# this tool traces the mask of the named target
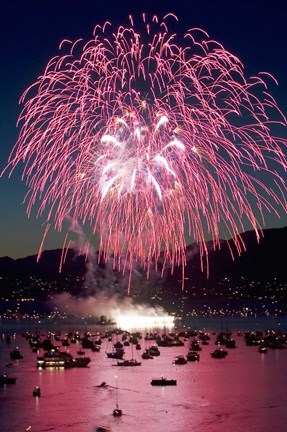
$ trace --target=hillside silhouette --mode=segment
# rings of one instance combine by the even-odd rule
[[[232,239],[228,243],[225,239],[220,242],[220,249],[213,249],[213,242],[207,242],[208,254],[208,273],[206,264],[202,272],[198,245],[194,244],[187,246],[187,265],[185,269],[185,276],[195,285],[201,285],[207,281],[214,282],[221,280],[225,277],[231,278],[235,280],[242,277],[263,281],[278,278],[282,280],[287,280],[287,266],[285,249],[287,242],[287,227],[275,229],[268,229],[263,231],[264,235],[258,244],[254,231],[245,232],[241,236],[247,249],[239,257]],[[66,259],[59,273],[62,251],[57,249],[43,252],[37,263],[37,255],[30,256],[15,260],[9,257],[0,257],[0,276],[11,278],[20,277],[24,279],[31,276],[53,279],[61,279],[67,275],[82,276],[86,274],[89,261],[94,260],[93,265],[97,267],[97,274],[101,275],[111,271],[111,267],[102,262],[98,263],[98,256],[86,258],[70,248],[67,252]],[[169,285],[179,281],[182,277],[182,269],[180,265],[174,269],[173,274],[167,270],[163,283]],[[230,247],[234,253],[234,259],[231,258]]]

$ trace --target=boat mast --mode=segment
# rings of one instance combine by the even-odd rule
[[[116,382],[116,409],[118,409],[118,389],[117,376],[115,376]]]
[[[122,415],[122,410],[118,408],[118,389],[117,380],[117,376],[115,376],[116,382],[116,409],[114,409],[113,414],[114,416],[118,417]]]

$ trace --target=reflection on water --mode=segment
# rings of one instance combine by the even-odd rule
[[[174,326],[174,317],[166,315],[160,316],[136,315],[129,315],[125,314],[123,315],[119,314],[116,319],[118,329],[119,328],[123,328],[129,331],[135,329],[146,329],[147,331],[154,328],[161,329],[165,329],[172,330]]]
[[[109,429],[113,432],[158,431],[170,432],[179,431],[220,432],[224,430],[259,432],[285,432],[287,417],[286,409],[287,399],[286,373],[287,349],[269,349],[267,354],[259,354],[257,346],[246,346],[243,336],[234,331],[232,335],[236,341],[237,348],[228,350],[228,356],[223,359],[213,359],[210,354],[216,348],[215,343],[217,335],[210,331],[209,345],[201,345],[200,362],[190,361],[183,365],[173,364],[173,360],[180,355],[186,356],[192,338],[183,341],[184,346],[160,347],[160,355],[148,360],[141,360],[141,353],[153,344],[152,340],[140,340],[141,350],[134,350],[133,345],[125,346],[126,358],[140,359],[142,363],[140,367],[118,367],[115,360],[107,358],[105,351],[111,342],[103,338],[100,352],[84,351],[91,358],[90,367],[52,370],[40,370],[36,368],[37,353],[33,353],[27,341],[19,332],[8,346],[4,340],[0,342],[0,357],[1,371],[17,377],[16,385],[0,386],[0,413],[1,431],[10,432],[22,432],[28,430],[35,432],[53,431],[62,432],[95,432],[100,425]],[[158,387],[150,385],[151,379],[161,377],[177,379],[177,386]],[[24,359],[10,361],[10,353],[17,345]],[[69,351],[76,356],[80,346],[77,342],[60,349]],[[113,412],[117,403],[124,414],[120,417],[114,417]],[[41,397],[33,397],[32,392],[37,384],[41,389]],[[121,335],[112,337],[121,341]],[[13,363],[12,367],[5,367],[9,363]],[[104,380],[108,386],[100,385]]]

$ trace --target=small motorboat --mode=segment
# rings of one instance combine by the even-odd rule
[[[10,358],[14,360],[23,359],[23,357],[20,352],[18,348],[14,349],[13,352],[12,350],[10,354]]]
[[[173,361],[173,364],[180,365],[186,364],[187,362],[186,358],[182,355],[177,356]]]
[[[189,351],[187,355],[187,360],[190,361],[198,361],[200,360],[200,356],[198,352],[194,351]]]
[[[190,345],[190,350],[195,351],[200,351],[203,349],[200,347],[199,340],[193,340]]]
[[[215,349],[211,354],[211,357],[219,359],[224,358],[228,355],[228,352],[225,350],[221,348],[217,348],[219,349]]]
[[[119,361],[117,362],[117,366],[140,366],[141,364],[141,362],[139,362],[135,359],[130,359],[132,360],[127,360]]]
[[[99,352],[101,348],[101,346],[97,344],[93,344],[91,348],[92,351],[95,352]]]
[[[177,385],[177,380],[173,379],[168,379],[162,376],[161,378],[156,379],[152,379],[151,384],[151,385],[156,386],[172,386]]]
[[[159,350],[157,345],[152,345],[151,347],[146,350],[150,355],[154,357],[155,356],[159,356],[160,354],[160,350]]]
[[[10,377],[6,374],[1,374],[0,377],[0,384],[14,384],[16,383],[16,379],[18,378],[14,377]]]
[[[142,353],[141,357],[143,358],[141,359],[152,359],[154,358],[148,351],[144,351],[146,352]]]
[[[122,416],[122,410],[118,408],[118,407],[117,405],[116,409],[113,410],[113,416],[116,417]]]
[[[109,358],[118,359],[122,359],[122,358],[124,354],[124,352],[123,348],[120,348],[116,349],[111,352],[106,352],[107,357]]]
[[[33,390],[33,393],[32,393],[34,397],[40,397],[41,395],[41,390],[39,386],[35,386]]]

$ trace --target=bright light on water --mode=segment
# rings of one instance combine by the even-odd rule
[[[168,316],[169,315],[160,316],[136,315],[118,315],[116,318],[117,327],[125,329],[134,329],[139,328],[143,329],[152,328],[172,328],[174,325],[174,317]]]

